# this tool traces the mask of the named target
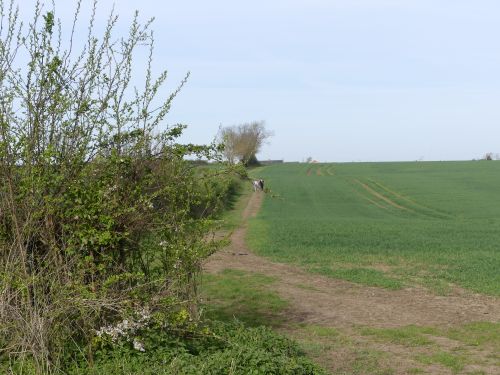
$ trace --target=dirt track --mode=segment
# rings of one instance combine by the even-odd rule
[[[273,288],[280,296],[290,302],[290,308],[287,312],[287,320],[293,323],[306,323],[338,328],[351,332],[353,326],[387,327],[396,327],[412,325],[427,326],[451,326],[468,322],[483,321],[500,322],[500,299],[457,289],[452,296],[437,296],[422,288],[408,288],[396,291],[360,285],[308,273],[294,266],[272,262],[251,252],[245,244],[245,238],[248,218],[255,216],[258,212],[264,196],[263,192],[252,195],[246,208],[243,213],[243,225],[233,233],[231,245],[215,254],[203,266],[207,272],[215,273],[227,268],[253,272],[257,272],[277,278]],[[404,360],[397,373],[404,374]],[[495,373],[500,369],[496,367],[490,372],[487,368],[485,373]],[[436,370],[431,372],[436,374],[447,373]]]

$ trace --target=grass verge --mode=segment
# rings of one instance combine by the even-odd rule
[[[231,269],[227,269],[217,274],[204,274],[201,290],[201,294],[205,301],[204,308],[206,312],[206,316],[211,319],[230,321],[236,319],[250,326],[256,327],[261,325],[270,326],[279,326],[284,320],[284,313],[289,303],[281,298],[269,288],[276,279],[257,273],[250,273]]]
[[[370,336],[377,340],[410,347],[425,346],[429,346],[435,343],[422,333],[422,328],[414,326],[405,326],[407,327],[389,329],[365,327],[360,330],[361,335]]]

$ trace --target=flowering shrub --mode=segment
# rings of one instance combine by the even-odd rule
[[[151,317],[150,313],[144,308],[140,313],[137,319],[125,319],[115,324],[102,327],[96,331],[96,336],[99,338],[109,338],[113,344],[122,338],[128,341],[132,340],[134,348],[138,347],[138,350],[144,351],[144,347],[137,339],[134,335],[136,332],[147,327]]]
[[[22,27],[14,0],[0,0],[0,169],[0,364],[11,361],[23,363],[22,368],[33,368],[35,373],[48,373],[61,368],[62,362],[86,352],[88,363],[93,361],[92,343],[99,331],[114,337],[113,329],[101,331],[102,327],[114,327],[129,335],[147,321],[134,320],[134,312],[148,306],[152,314],[187,311],[191,319],[196,319],[196,280],[201,260],[217,249],[218,242],[207,239],[231,182],[227,170],[207,169],[202,172],[184,158],[189,155],[218,160],[218,146],[179,145],[178,138],[186,126],[163,124],[173,100],[186,80],[164,101],[158,100],[160,89],[167,79],[166,71],[154,78],[152,74],[153,37],[149,21],[141,25],[136,14],[126,37],[117,40],[113,34],[118,18],[111,14],[101,36],[95,36],[96,5],[88,23],[88,38],[79,52],[74,30],[79,19],[82,2],[78,2],[69,40],[65,44],[54,10],[43,11],[40,2],[36,6],[34,18],[28,27]],[[149,57],[142,79],[142,89],[132,87],[134,67],[133,56],[143,47]],[[134,345],[140,350],[144,347],[139,339]]]

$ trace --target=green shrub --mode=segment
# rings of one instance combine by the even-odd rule
[[[214,322],[190,337],[184,336],[161,335],[156,331],[148,332],[142,339],[145,343],[145,352],[136,351],[130,346],[120,346],[99,354],[91,367],[87,364],[82,364],[78,367],[71,369],[69,373],[74,375],[111,373],[116,374],[183,374],[187,375],[224,374],[295,374],[299,375],[316,374],[324,374],[323,370],[311,363],[298,348],[296,344],[264,327],[254,328],[249,328],[237,323],[226,324]]]
[[[215,217],[224,206],[221,202],[232,189],[231,173],[224,169],[209,170],[200,175],[198,167],[184,160],[189,155],[214,159],[219,151],[216,146],[181,145],[177,142],[185,125],[162,126],[173,100],[186,80],[164,101],[157,100],[159,90],[166,81],[166,70],[155,79],[152,75],[153,36],[149,22],[141,26],[136,15],[126,37],[115,42],[114,29],[118,19],[111,15],[100,38],[95,31],[95,8],[88,23],[88,38],[81,51],[65,50],[61,46],[77,46],[75,34],[70,34],[68,44],[61,43],[62,35],[53,9],[43,13],[39,2],[29,28],[22,29],[14,1],[0,0],[0,125],[0,361],[18,373],[48,373],[56,371],[82,354],[91,362],[96,333],[101,327],[118,324],[127,319],[134,320],[144,308],[150,314],[161,314],[167,323],[175,314],[186,313],[196,321],[196,282],[201,260],[217,249],[220,243],[207,239]],[[144,46],[149,57],[142,88],[132,88],[135,54]],[[80,1],[74,19],[75,24],[80,16]]]

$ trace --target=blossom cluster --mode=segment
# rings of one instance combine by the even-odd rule
[[[114,344],[121,339],[125,339],[126,341],[131,342],[135,350],[143,352],[145,351],[144,345],[134,336],[137,331],[147,326],[151,318],[151,315],[148,309],[143,309],[137,313],[136,319],[125,319],[114,325],[109,325],[102,327],[95,332],[98,337],[108,336]]]

